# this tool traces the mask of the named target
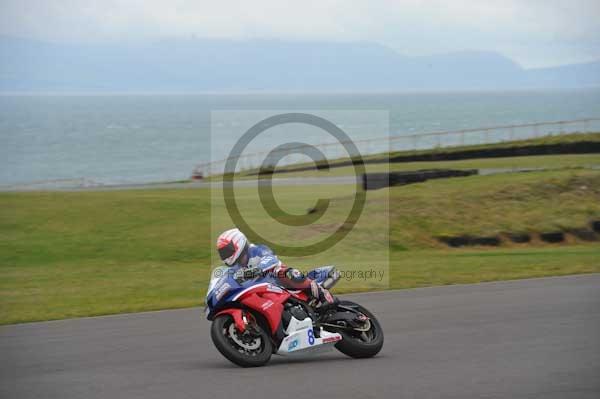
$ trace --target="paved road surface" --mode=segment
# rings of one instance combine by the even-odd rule
[[[124,184],[114,185],[101,185],[85,179],[74,179],[64,180],[44,181],[28,184],[0,186],[0,192],[54,191],[105,191],[128,190],[167,189],[190,189],[220,187],[222,182],[193,181],[189,182]],[[272,185],[277,186],[302,186],[323,185],[356,184],[357,180],[353,174],[345,176],[286,177],[273,176]],[[498,174],[549,170],[545,168],[516,168],[488,168],[478,169],[480,175],[484,176]],[[234,181],[237,187],[253,187],[267,184],[267,180],[259,181],[252,179],[242,179]],[[600,165],[586,165],[590,169],[600,169]]]
[[[300,398],[544,398],[600,398],[600,274],[579,276],[432,288],[353,295],[348,296],[371,309],[379,316],[386,334],[384,349],[378,357],[355,361],[335,351],[313,358],[293,360],[275,356],[267,367],[258,369],[241,369],[229,363],[213,347],[208,334],[209,326],[198,308],[0,327],[0,398],[230,398],[291,397],[291,391]]]
[[[103,185],[81,179],[68,180],[44,181],[35,183],[9,186],[0,186],[0,192],[54,191],[108,191],[131,190],[166,189],[187,189],[210,188],[217,188],[221,187],[222,183],[217,181],[213,182],[202,181],[155,183],[125,184],[111,185]],[[298,186],[356,184],[357,180],[354,175],[344,176],[304,177],[285,177],[273,176],[271,185],[278,186]],[[491,175],[501,173],[522,172],[532,170],[543,170],[543,168],[533,169],[516,169],[505,168],[501,169],[479,169],[479,174],[484,175]],[[269,183],[267,180],[245,179],[238,179],[234,184],[238,187],[255,187],[258,185],[265,185]]]
[[[7,186],[0,186],[0,192],[52,191],[107,191],[130,190],[167,189],[180,189],[217,188],[222,186],[222,182],[209,182],[199,181],[168,183],[152,183],[109,185],[80,185],[80,183],[75,183],[78,185],[66,184],[59,181],[56,183],[46,183],[42,182],[38,184]],[[357,180],[356,176],[332,176],[330,177],[300,177],[282,178],[276,177],[272,179],[272,186],[301,186],[347,184],[356,184]],[[247,180],[240,179],[234,182],[235,186],[240,187],[255,187],[258,185],[268,185],[268,180],[247,179]]]

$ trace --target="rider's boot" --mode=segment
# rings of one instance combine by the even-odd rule
[[[318,288],[318,292],[316,298],[318,302],[315,308],[318,313],[322,313],[330,309],[336,308],[339,303],[339,300],[331,294],[328,290],[324,288],[319,285]]]

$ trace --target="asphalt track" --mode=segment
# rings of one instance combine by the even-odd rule
[[[221,187],[223,183],[218,181],[210,182],[197,180],[189,182],[161,183],[151,183],[108,185],[75,186],[63,185],[61,182],[49,184],[42,182],[35,184],[28,184],[9,186],[0,186],[0,192],[54,191],[109,191],[132,190],[165,189],[187,189],[210,188],[217,188]],[[260,180],[252,179],[240,179],[233,182],[236,187],[248,187],[265,186],[269,184],[276,186],[303,186],[345,184],[357,184],[357,177],[351,176],[308,177],[277,178]]]
[[[162,189],[187,189],[210,188],[218,188],[222,186],[222,182],[216,181],[211,182],[198,180],[186,182],[145,183],[133,184],[99,184],[83,179],[74,179],[72,180],[65,180],[43,181],[25,184],[7,185],[0,186],[0,192],[56,191],[108,191]],[[281,177],[273,176],[273,179],[258,180],[254,179],[239,179],[234,182],[236,187],[249,187],[264,186],[268,184],[275,186],[301,186],[357,184],[357,179],[353,174],[343,176],[288,177]],[[498,174],[528,172],[550,170],[546,168],[488,168],[478,169],[480,175],[485,176]],[[600,169],[600,165],[587,165],[586,168],[593,169]],[[363,181],[359,179],[359,183]]]
[[[275,356],[266,368],[242,369],[232,365],[215,350],[208,335],[209,325],[199,308],[26,324],[0,327],[0,398],[258,398],[262,397],[335,398],[600,398],[600,274],[586,275],[360,294],[346,296],[370,308],[380,319],[387,336],[382,353],[373,359],[354,360],[334,351],[316,357],[293,359]]]
[[[210,188],[218,188],[222,186],[222,182],[197,180],[188,182],[175,182],[103,185],[90,182],[84,182],[85,179],[76,179],[72,180],[59,180],[16,185],[0,186],[0,192],[54,191],[108,191],[162,189],[187,189]],[[264,186],[268,184],[275,186],[301,186],[357,184],[357,178],[353,175],[345,175],[343,176],[287,177],[275,176],[271,179],[258,180],[254,179],[239,179],[234,181],[235,187],[249,187]],[[484,176],[497,174],[527,172],[549,170],[545,168],[484,168],[478,170],[480,175]],[[587,168],[594,169],[600,169],[600,165],[588,165]],[[363,181],[359,178],[359,183]]]

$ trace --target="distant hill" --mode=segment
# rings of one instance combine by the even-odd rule
[[[74,91],[109,92],[116,91],[146,92],[169,91],[175,92],[273,90],[412,90],[548,88],[600,86],[600,61],[596,62],[541,69],[524,69],[508,58],[498,53],[471,51],[410,58],[378,44],[366,43],[290,42],[263,40],[242,41],[197,39],[167,40],[143,43],[101,44],[59,44],[4,37],[0,39],[0,91],[48,91],[69,92]]]

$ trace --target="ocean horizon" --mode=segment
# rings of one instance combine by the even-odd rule
[[[188,179],[195,165],[226,156],[244,121],[235,119],[245,111],[316,110],[325,112],[350,111],[357,117],[344,122],[353,140],[371,139],[385,128],[389,135],[411,135],[429,132],[600,117],[600,88],[592,89],[542,89],[499,92],[493,91],[321,92],[294,92],[178,93],[0,93],[0,186],[14,186],[51,181],[82,183],[92,185],[146,183]],[[378,126],[361,125],[361,110],[365,114],[374,111],[384,111],[389,117]],[[229,129],[221,129],[216,135],[210,117],[213,111],[227,112]],[[290,129],[279,132],[276,140],[295,141],[300,134],[298,130]],[[326,138],[308,135],[310,144],[328,142]],[[215,148],[224,150],[220,154]]]

